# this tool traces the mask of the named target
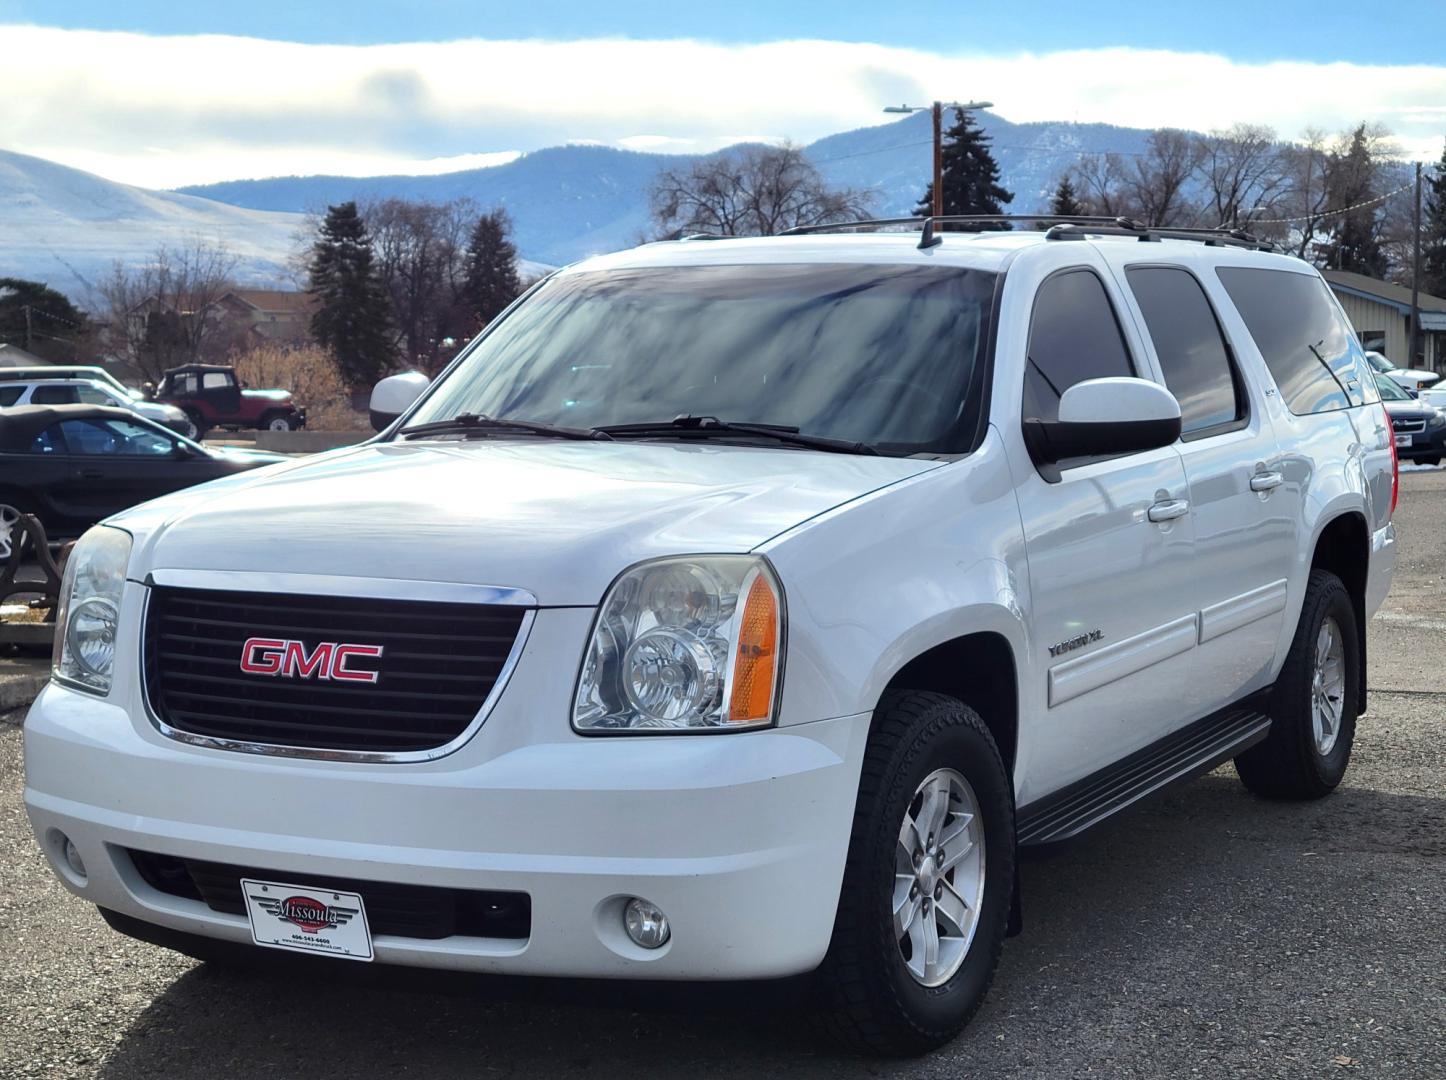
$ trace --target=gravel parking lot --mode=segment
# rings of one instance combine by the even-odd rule
[[[0,723],[0,1077],[427,1076],[802,1076],[1179,1077],[1446,1076],[1446,681],[1441,643],[1446,626],[1446,470],[1406,474],[1398,517],[1403,556],[1391,598],[1370,629],[1371,708],[1358,733],[1354,763],[1341,790],[1316,805],[1275,805],[1250,797],[1228,767],[1151,802],[1058,851],[1031,856],[1023,868],[1025,934],[1007,943],[998,979],[983,1010],[960,1040],[936,1055],[910,1062],[862,1061],[837,1055],[798,1022],[796,999],[788,986],[643,995],[643,1004],[606,989],[559,1001],[558,990],[489,986],[467,992],[361,986],[343,980],[353,969],[338,962],[337,980],[313,981],[217,970],[119,936],[54,881],[30,835],[22,804],[21,732]]]

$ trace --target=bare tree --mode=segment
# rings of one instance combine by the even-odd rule
[[[181,247],[159,246],[151,262],[130,270],[118,261],[99,289],[107,307],[106,331],[109,347],[150,381],[158,382],[166,369],[180,364],[220,359],[236,344],[238,329],[225,318],[217,303],[233,288],[237,258],[222,246],[209,244],[198,238]]]
[[[1071,175],[1089,213],[1129,217],[1154,226],[1183,226],[1192,224],[1199,214],[1188,198],[1188,186],[1205,153],[1197,135],[1176,129],[1159,129],[1149,134],[1146,152],[1136,155],[1115,154],[1087,155],[1077,164]]]
[[[431,369],[439,346],[444,309],[452,302],[448,289],[449,266],[458,253],[448,237],[448,213],[438,204],[388,198],[361,208],[373,241],[377,266],[389,295],[399,345],[409,364]]]
[[[791,227],[854,219],[866,215],[872,198],[867,192],[830,188],[797,146],[786,144],[776,147],[753,147],[711,155],[683,168],[664,170],[650,190],[650,208],[655,225],[664,233],[706,232],[727,236],[774,235]]]
[[[1225,227],[1247,227],[1255,218],[1275,215],[1288,187],[1289,177],[1284,156],[1274,129],[1264,125],[1237,124],[1228,129],[1212,131],[1201,140],[1200,160],[1197,169],[1208,202],[1207,209],[1215,224]]]
[[[1258,229],[1262,234],[1285,244],[1299,257],[1306,258],[1316,242],[1330,204],[1330,194],[1327,183],[1333,152],[1323,131],[1317,128],[1307,128],[1300,140],[1283,148],[1281,154],[1286,183],[1279,205],[1287,221],[1267,223]]]
[[[1085,213],[1090,215],[1129,216],[1130,209],[1125,206],[1120,173],[1124,159],[1116,154],[1089,154],[1082,157],[1069,174],[1077,191]]]

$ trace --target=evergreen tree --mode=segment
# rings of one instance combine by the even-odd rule
[[[1424,292],[1446,298],[1446,149],[1441,158],[1434,170],[1434,175],[1426,177],[1422,227],[1422,278],[1420,286]]]
[[[1079,200],[1076,190],[1068,174],[1065,174],[1059,181],[1055,190],[1050,199],[1048,213],[1054,217],[1074,217],[1083,216],[1086,212]],[[1045,220],[1037,223],[1036,229],[1043,231],[1052,227],[1055,222]]]
[[[1051,199],[1050,206],[1050,214],[1060,217],[1075,217],[1084,215],[1085,211],[1079,201],[1073,184],[1069,176],[1065,175],[1061,179]]]
[[[948,215],[995,215],[1004,213],[1003,205],[1013,202],[1013,194],[999,185],[1000,170],[989,148],[991,138],[973,124],[969,113],[955,109],[955,124],[945,132],[942,153],[943,214]],[[933,185],[931,181],[915,211],[915,215],[926,216],[933,213]],[[998,223],[994,228],[1009,229],[1009,223]]]
[[[311,321],[311,333],[317,342],[333,351],[344,378],[351,385],[368,385],[384,374],[394,360],[390,338],[388,298],[375,262],[371,238],[354,201],[329,207],[311,254],[309,292],[316,298],[317,306]]]
[[[88,328],[85,316],[73,306],[67,297],[42,283],[16,278],[0,277],[0,342],[17,346],[44,359],[75,361]]]
[[[1366,125],[1362,124],[1352,132],[1344,150],[1331,163],[1326,182],[1329,198],[1329,211],[1341,211],[1336,218],[1333,239],[1323,249],[1326,267],[1354,272],[1377,278],[1384,278],[1388,268],[1388,259],[1380,237],[1379,205],[1372,202],[1376,195],[1378,163]]]
[[[462,300],[481,326],[486,326],[519,295],[522,289],[516,267],[517,251],[510,239],[511,221],[505,210],[498,209],[479,216],[471,232],[466,253]]]

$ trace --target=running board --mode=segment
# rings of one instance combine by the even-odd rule
[[[1263,739],[1269,731],[1271,719],[1259,710],[1264,700],[1258,696],[1204,718],[1136,752],[1106,768],[1017,810],[1017,836],[1019,845],[1036,845],[1056,842],[1072,837],[1166,786],[1208,772]]]

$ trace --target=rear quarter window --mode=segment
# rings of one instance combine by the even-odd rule
[[[1250,333],[1291,413],[1301,415],[1332,411],[1379,400],[1368,363],[1352,329],[1330,296],[1328,287],[1317,275],[1261,268],[1220,267],[1216,272]]]

